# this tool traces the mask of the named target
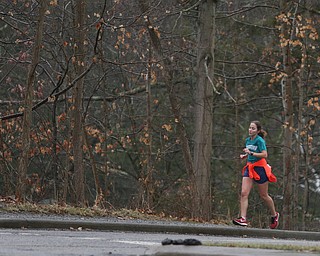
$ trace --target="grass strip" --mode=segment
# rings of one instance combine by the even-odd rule
[[[287,244],[263,244],[257,243],[253,244],[253,243],[233,242],[205,242],[202,244],[207,246],[226,247],[232,247],[243,248],[262,249],[266,249],[271,250],[269,249],[278,250],[284,250],[300,252],[320,252],[320,246],[306,246]]]

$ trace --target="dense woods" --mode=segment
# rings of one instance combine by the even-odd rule
[[[162,215],[203,220],[229,220],[238,215],[238,203],[243,162],[239,159],[251,120],[259,120],[268,134],[266,138],[270,163],[278,179],[278,183],[270,185],[270,194],[282,216],[281,228],[303,230],[319,230],[320,202],[319,136],[320,52],[318,32],[320,27],[320,2],[315,0],[276,1],[272,0],[160,0],[101,0],[97,1],[71,0],[2,0],[0,6],[0,196],[21,202],[67,204],[108,209],[129,208]],[[249,216],[254,227],[268,226],[269,214],[255,192],[250,197]]]

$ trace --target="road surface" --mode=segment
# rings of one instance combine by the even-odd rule
[[[283,244],[290,245],[298,245],[305,247],[319,246],[319,241],[294,240],[280,239],[235,237],[204,235],[187,235],[167,233],[125,232],[113,231],[115,232],[84,230],[80,228],[72,230],[62,230],[4,229],[0,229],[0,256],[55,256],[60,255],[69,256],[94,256],[111,255],[115,256],[134,255],[156,255],[160,256],[179,255],[208,255],[216,256],[220,255],[255,256],[280,256],[319,255],[319,250],[316,254],[307,251],[297,252],[282,250],[251,249],[245,248],[207,246],[213,243],[235,243],[268,244],[279,245]],[[200,241],[206,246],[161,245],[161,241],[167,238],[174,240],[192,238]]]

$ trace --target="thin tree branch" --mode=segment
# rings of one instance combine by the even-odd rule
[[[76,82],[78,81],[86,75],[91,69],[94,63],[95,62],[92,62],[87,69],[71,82],[66,88],[61,91],[60,91],[57,93],[52,93],[57,90],[58,87],[62,84],[63,78],[60,80],[59,80],[58,84],[59,86],[55,88],[51,94],[47,97],[36,104],[32,107],[32,111],[36,110],[38,108],[42,105],[48,102],[52,101],[57,97],[58,97],[66,92],[75,86]],[[24,112],[20,112],[16,113],[0,117],[0,121],[6,120],[23,116],[24,114]],[[66,76],[66,71],[65,74]]]
[[[208,68],[208,64],[207,66],[208,60],[208,54],[205,58],[204,65],[206,74],[206,78],[207,77],[209,81],[212,86],[213,90],[215,93],[220,95],[221,94],[217,89],[209,75]]]

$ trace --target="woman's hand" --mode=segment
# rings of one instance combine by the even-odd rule
[[[247,157],[249,155],[245,154],[240,154],[240,159],[243,159]]]
[[[244,148],[243,151],[246,155],[248,155],[252,152],[247,148]]]

